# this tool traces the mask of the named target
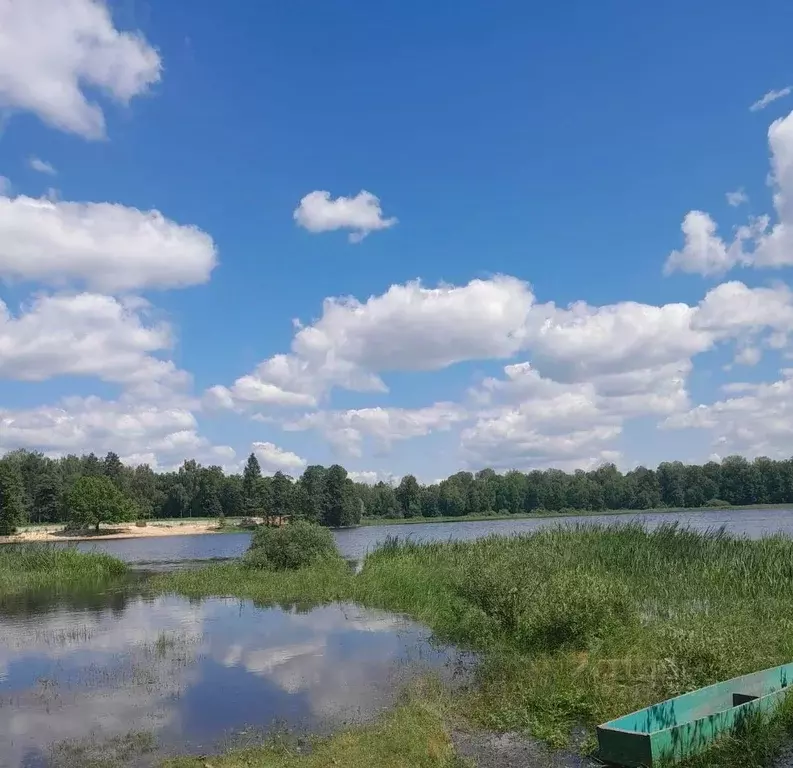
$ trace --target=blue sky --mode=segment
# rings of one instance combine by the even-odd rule
[[[0,450],[26,446],[50,453],[115,450],[128,460],[168,468],[188,456],[234,468],[254,448],[268,471],[338,461],[367,479],[414,472],[427,481],[463,468],[590,467],[612,459],[623,468],[677,458],[690,462],[730,454],[786,456],[793,429],[788,333],[793,332],[793,299],[787,285],[793,254],[793,76],[785,35],[793,10],[783,2],[698,4],[571,3],[541,8],[524,3],[234,3],[67,0],[0,1],[0,176],[0,301]]]

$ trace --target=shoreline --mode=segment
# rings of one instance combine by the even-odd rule
[[[244,518],[226,519],[226,525],[220,527],[216,518],[188,518],[183,521],[178,519],[151,520],[143,527],[137,526],[134,522],[114,525],[109,524],[97,533],[90,531],[66,533],[64,523],[24,526],[14,536],[0,536],[0,544],[47,542],[77,542],[187,535],[242,533],[248,530],[235,525]],[[363,518],[357,527],[392,526],[405,526],[431,524],[542,519],[565,519],[573,517],[613,517],[625,515],[676,514],[711,512],[757,511],[777,509],[793,511],[793,504],[757,504],[738,506],[647,509],[643,510],[618,510],[528,513],[495,515],[479,515],[427,518],[423,517],[407,518]],[[252,518],[261,524],[262,518]]]
[[[57,524],[24,528],[12,536],[0,536],[0,544],[34,543],[41,542],[78,542],[157,537],[180,535],[195,535],[246,532],[242,527],[235,531],[233,526],[226,525],[220,528],[216,519],[194,519],[184,522],[172,520],[148,521],[145,527],[140,527],[133,523],[118,524],[99,529],[99,533],[85,531],[66,533],[63,524]]]
[[[542,519],[582,517],[608,517],[626,515],[673,514],[712,512],[779,510],[793,510],[793,503],[772,504],[734,505],[714,507],[694,507],[604,510],[575,510],[568,512],[549,512],[506,514],[402,518],[362,518],[359,527],[432,524],[462,522],[475,522],[513,520]]]

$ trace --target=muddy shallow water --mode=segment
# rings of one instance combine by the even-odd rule
[[[188,600],[173,596],[151,598],[139,593],[104,593],[46,600],[46,596],[4,605],[0,618],[0,765],[6,768],[80,764],[80,757],[106,753],[108,739],[142,741],[148,756],[131,758],[123,764],[146,764],[173,753],[211,754],[233,743],[254,743],[275,728],[326,733],[347,723],[368,720],[393,703],[394,696],[411,678],[432,670],[453,681],[468,662],[453,650],[432,645],[428,631],[404,618],[347,604],[300,610],[293,607],[257,607],[252,602],[233,599]]]

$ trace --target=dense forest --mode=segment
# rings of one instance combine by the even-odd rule
[[[178,471],[157,473],[146,465],[126,467],[112,451],[102,458],[92,454],[53,459],[36,452],[17,450],[0,458],[0,534],[21,524],[63,522],[79,527],[96,526],[100,523],[155,518],[296,516],[331,527],[356,525],[362,517],[398,518],[604,510],[793,503],[793,460],[747,459],[736,456],[698,466],[666,461],[655,470],[640,467],[623,474],[611,463],[589,472],[579,470],[571,474],[558,470],[498,473],[488,468],[475,473],[461,471],[436,484],[422,485],[411,475],[404,476],[396,487],[382,482],[372,485],[352,482],[343,466],[309,466],[298,480],[279,472],[271,477],[262,475],[256,456],[251,454],[242,474],[225,474],[219,466],[201,466],[193,460],[185,461]]]
[[[98,527],[100,523],[152,519],[199,517],[256,517],[297,516],[331,527],[349,526],[359,523],[363,510],[361,498],[343,466],[308,467],[298,481],[280,472],[271,477],[263,476],[258,460],[251,453],[242,474],[225,474],[220,466],[202,466],[193,460],[186,460],[178,471],[157,473],[147,465],[125,466],[117,454],[111,452],[101,459],[93,454],[52,459],[35,452],[19,450],[6,454],[0,461],[0,536],[23,523],[65,522],[76,528]]]

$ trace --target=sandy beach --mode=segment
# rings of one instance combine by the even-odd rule
[[[184,522],[178,521],[151,521],[144,527],[138,527],[134,523],[114,524],[101,527],[99,533],[91,531],[65,532],[63,524],[22,528],[16,535],[0,537],[0,543],[16,543],[62,541],[79,541],[168,536],[173,535],[193,535],[219,532],[217,520],[189,520]]]

